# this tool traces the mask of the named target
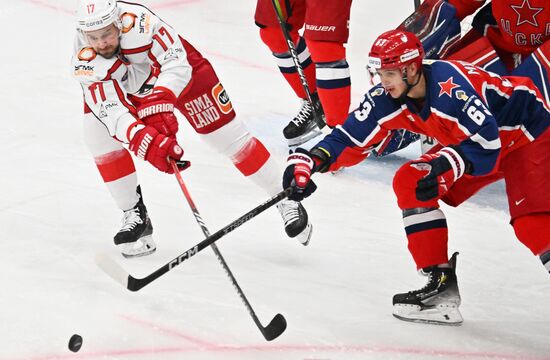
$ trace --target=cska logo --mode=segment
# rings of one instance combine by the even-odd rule
[[[440,97],[445,94],[449,96],[450,97],[452,97],[452,93],[453,89],[460,87],[459,85],[454,83],[452,75],[449,79],[444,82],[437,82],[440,87],[440,91],[438,96]]]
[[[544,8],[531,7],[529,0],[523,0],[522,5],[510,5],[513,10],[517,15],[518,17],[517,21],[516,26],[519,26],[525,23],[529,24],[535,27],[538,27],[538,23],[536,17],[540,12],[544,10]]]

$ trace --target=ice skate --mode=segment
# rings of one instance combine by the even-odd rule
[[[456,275],[456,256],[459,254],[455,252],[449,261],[450,268],[444,268],[432,267],[422,270],[428,277],[428,282],[423,288],[405,293],[396,294],[393,298],[393,315],[400,320],[425,323],[447,325],[460,325],[463,321],[459,308],[461,300]]]
[[[139,202],[131,209],[124,212],[121,228],[114,238],[114,241],[120,250],[123,256],[128,258],[148,255],[152,253],[156,250],[156,245],[152,237],[153,228],[145,206],[140,194]]]
[[[305,246],[309,243],[312,233],[312,224],[309,222],[307,213],[304,207],[298,202],[286,199],[277,204],[277,207],[284,221],[285,230],[288,236],[292,238],[296,238],[301,244]]]
[[[311,139],[321,134],[321,131],[316,121],[315,122],[313,107],[307,99],[304,99],[299,113],[295,116],[283,130],[283,134],[287,141],[289,146],[296,146],[302,144]],[[311,96],[314,105],[322,116],[324,123],[324,113],[320,102],[317,93],[313,93]]]

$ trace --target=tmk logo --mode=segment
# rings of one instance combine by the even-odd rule
[[[198,246],[196,246],[191,249],[187,251],[181,255],[177,258],[173,260],[169,263],[169,270],[170,270],[174,267],[197,253],[198,253]]]

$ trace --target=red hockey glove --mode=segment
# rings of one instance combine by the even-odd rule
[[[176,98],[171,94],[163,91],[159,91],[147,96],[142,101],[144,102],[137,109],[137,113],[140,120],[142,120],[145,125],[152,126],[160,133],[167,136],[175,136],[178,130],[178,124],[177,119],[174,113],[174,103],[176,102]]]
[[[300,201],[307,197],[316,190],[317,186],[310,178],[314,168],[315,164],[309,152],[301,148],[297,148],[294,153],[290,153],[287,159],[287,165],[283,177],[283,188],[293,187],[294,191],[288,198],[296,201]]]
[[[169,159],[179,160],[183,155],[183,149],[178,145],[176,140],[172,137],[168,137],[158,132],[153,126],[147,126],[146,127],[138,131],[130,142],[129,148],[137,156],[147,161],[161,171],[172,174],[173,170],[169,162]]]
[[[416,198],[421,201],[428,201],[437,197],[441,197],[447,192],[457,179],[458,179],[467,171],[470,165],[455,147],[445,147],[434,154],[424,154],[419,159],[412,162],[411,165],[419,170],[425,170],[429,172],[421,179],[417,183],[416,194]]]

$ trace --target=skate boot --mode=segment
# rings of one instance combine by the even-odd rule
[[[463,321],[459,308],[461,300],[457,282],[456,272],[456,257],[459,253],[455,252],[449,261],[450,268],[440,268],[433,266],[422,270],[428,277],[428,282],[422,289],[394,295],[393,300],[393,315],[400,320],[437,324],[450,325],[460,325]]]
[[[308,100],[304,99],[299,113],[295,116],[283,130],[283,134],[287,141],[289,146],[297,146],[321,134],[319,127],[315,120],[312,106]],[[323,123],[325,119],[323,110],[320,102],[317,93],[313,93],[311,96],[314,106],[318,109],[318,113],[322,114]]]
[[[114,238],[114,242],[120,250],[123,256],[127,258],[143,256],[153,253],[156,249],[156,245],[152,238],[153,228],[145,206],[142,199],[139,189],[140,197],[138,203],[131,209],[124,211],[121,228]]]
[[[295,238],[304,246],[308,245],[312,232],[312,224],[309,222],[307,213],[304,207],[298,202],[286,199],[278,203],[277,207],[284,221],[285,230],[288,236],[292,238]]]

